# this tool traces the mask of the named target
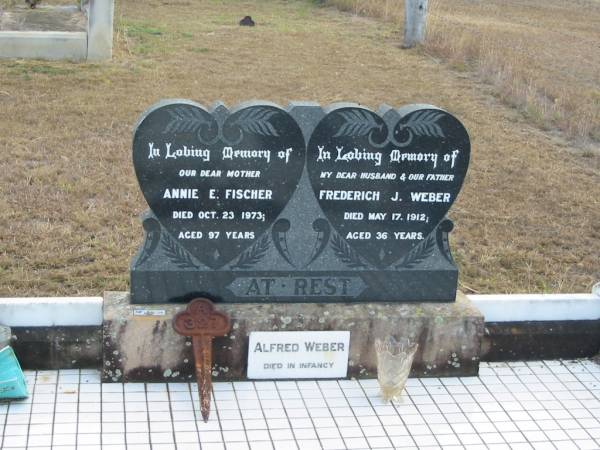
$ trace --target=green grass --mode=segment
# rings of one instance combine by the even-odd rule
[[[52,77],[65,76],[74,74],[77,70],[77,67],[65,67],[64,63],[58,65],[54,65],[51,63],[41,63],[37,61],[20,61],[16,62],[12,62],[7,65],[11,74],[19,76],[24,80],[27,81],[31,80],[33,76],[37,74]]]
[[[128,36],[132,37],[143,38],[149,36],[159,36],[164,35],[166,31],[163,27],[159,27],[153,24],[141,22],[122,21],[121,26]]]

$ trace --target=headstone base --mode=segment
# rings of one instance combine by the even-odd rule
[[[475,376],[478,372],[481,344],[484,328],[484,317],[461,292],[453,303],[357,303],[351,304],[305,303],[233,304],[219,303],[215,307],[230,316],[232,328],[228,336],[213,339],[213,376],[216,381],[246,380],[249,333],[255,331],[316,331],[335,330],[350,331],[350,344],[348,377],[371,378],[377,375],[376,358],[374,343],[376,338],[405,336],[418,342],[419,348],[414,360],[411,377],[451,376]],[[104,382],[194,381],[194,369],[191,340],[177,334],[172,327],[172,316],[185,308],[186,304],[130,304],[129,292],[107,292],[104,296],[103,357],[102,377]]]

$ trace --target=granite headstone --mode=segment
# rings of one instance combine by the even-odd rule
[[[335,104],[325,108],[313,103],[291,103],[287,110],[268,102],[245,103],[229,111],[221,102],[209,109],[187,100],[161,101],[143,114],[134,130],[133,163],[141,189],[150,209],[143,218],[145,241],[131,265],[131,297],[133,303],[158,303],[190,300],[198,295],[225,302],[455,301],[458,273],[448,245],[448,234],[454,225],[445,216],[461,189],[467,170],[470,154],[469,136],[461,123],[449,113],[431,105],[412,105],[397,109],[383,105],[377,113],[356,104]]]

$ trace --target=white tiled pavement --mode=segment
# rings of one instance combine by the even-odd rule
[[[205,424],[200,417],[195,384],[186,383],[122,384],[101,384],[98,370],[87,370],[26,372],[31,394],[29,399],[0,405],[0,449],[179,449],[228,449],[388,449],[392,448],[545,449],[600,449],[600,366],[588,360],[501,363],[482,363],[479,377],[410,379],[401,402],[386,404],[379,399],[377,380],[296,381],[215,383],[211,419]]]

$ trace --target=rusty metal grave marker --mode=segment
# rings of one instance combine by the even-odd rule
[[[230,331],[230,317],[224,313],[215,310],[214,304],[210,300],[203,298],[198,298],[191,301],[185,310],[175,315],[173,319],[173,326],[176,332],[184,336],[191,336],[195,363],[195,370],[198,387],[202,417],[206,423],[209,419],[212,384],[212,338],[218,336],[224,336]]]

